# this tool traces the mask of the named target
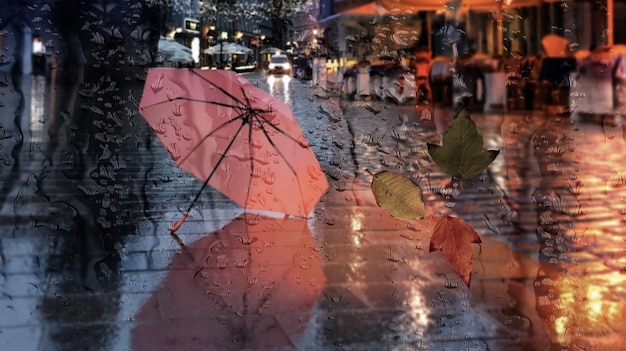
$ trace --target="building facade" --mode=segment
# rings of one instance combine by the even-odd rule
[[[342,0],[338,1],[326,0],[321,0],[320,24],[323,29],[324,36],[332,56],[356,60],[369,59],[378,56],[385,56],[394,55],[402,51],[412,51],[421,45],[425,45],[426,40],[421,37],[425,34],[424,26],[425,22],[421,13],[417,12],[413,13],[393,14],[383,8],[377,1],[369,0]]]
[[[267,11],[263,12],[264,2],[246,2],[234,0],[165,0],[161,9],[161,29],[162,35],[171,37],[198,53],[198,66],[214,65],[219,59],[205,53],[206,49],[221,42],[234,42],[253,49],[254,53],[237,59],[238,64],[252,64],[263,48],[265,42],[271,42],[273,35],[271,21],[267,17]],[[233,60],[230,56],[227,60]]]
[[[288,36],[292,51],[295,54],[311,55],[318,52],[322,43],[317,40],[321,38],[321,28],[317,19],[320,17],[320,2],[316,0],[311,5],[307,11],[303,11],[299,13],[292,19],[293,27]]]
[[[386,1],[382,0],[320,0],[319,25],[330,50],[339,56],[356,57],[392,54],[396,51],[424,47],[430,48],[434,56],[445,54],[438,49],[436,34],[447,24],[452,24],[460,29],[465,37],[468,53],[479,52],[491,55],[500,55],[512,52],[534,55],[542,52],[541,40],[544,35],[552,33],[565,37],[572,45],[573,50],[588,49],[611,44],[626,44],[626,32],[620,30],[619,24],[626,20],[626,0],[567,0],[563,1],[541,0],[513,0],[499,6],[497,2],[473,0],[444,2],[427,0]],[[457,6],[452,17],[446,15],[453,6]]]

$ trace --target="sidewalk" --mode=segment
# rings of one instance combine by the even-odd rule
[[[487,192],[477,193],[476,188],[493,186],[487,177],[463,191],[473,191],[481,217],[472,211],[460,214],[483,236],[484,245],[476,246],[472,287],[469,291],[442,258],[440,253],[428,253],[429,238],[434,224],[427,221],[406,222],[393,219],[376,205],[369,189],[370,178],[363,171],[367,169],[374,173],[387,169],[411,176],[423,188],[425,205],[434,213],[448,213],[456,215],[463,202],[445,198],[447,177],[438,173],[429,158],[425,146],[426,142],[440,142],[433,124],[428,123],[426,128],[419,126],[413,106],[400,107],[386,104],[376,116],[366,110],[364,105],[378,105],[376,101],[347,103],[344,115],[346,126],[342,131],[335,131],[330,139],[350,139],[349,133],[354,137],[355,150],[332,150],[329,155],[345,160],[356,154],[358,179],[337,182],[341,191],[329,193],[322,205],[335,218],[332,232],[321,225],[315,227],[314,232],[330,231],[333,245],[325,246],[327,250],[344,253],[337,260],[349,253],[344,264],[334,263],[333,271],[347,271],[348,280],[343,276],[336,281],[337,289],[351,292],[358,291],[368,307],[358,310],[361,320],[371,320],[375,323],[346,343],[348,349],[416,349],[420,347],[437,350],[471,349],[512,350],[526,331],[501,312],[511,303],[506,291],[513,269],[493,269],[510,264],[512,253],[506,244],[490,238],[495,235],[485,225],[482,215],[497,218],[503,210],[485,205],[498,200],[498,194]],[[343,214],[346,201],[356,204],[348,214]],[[386,310],[391,316],[381,318],[381,312]],[[345,324],[358,326],[362,324],[352,321]],[[327,202],[337,197],[337,204]],[[368,334],[372,339],[360,340]],[[355,261],[364,261],[355,267]],[[361,246],[354,250],[355,242]],[[340,237],[346,238],[336,243]]]
[[[440,109],[437,123],[421,121],[412,108],[383,103],[380,114],[372,115],[363,105],[379,108],[378,101],[347,103],[344,115],[353,132],[358,165],[371,171],[394,170],[414,178],[424,191],[425,202],[436,213],[442,211],[464,218],[482,236],[483,244],[476,248],[471,292],[458,289],[464,288],[437,253],[413,252],[411,257],[419,257],[419,272],[445,273],[445,283],[457,287],[453,291],[469,297],[470,302],[452,306],[465,313],[468,308],[491,323],[483,324],[475,335],[473,323],[457,330],[448,329],[453,339],[463,335],[497,350],[521,349],[531,350],[585,347],[596,350],[619,350],[624,339],[623,328],[619,327],[623,316],[622,287],[624,280],[622,269],[626,262],[623,250],[614,247],[625,240],[619,218],[623,218],[623,185],[624,143],[621,124],[598,123],[583,116],[573,116],[569,120],[545,115],[542,111],[503,113],[472,113],[485,142],[485,148],[500,149],[501,153],[485,174],[472,181],[456,196],[445,185],[449,181],[428,158],[424,143],[440,142],[435,125],[446,125],[440,121],[451,117],[451,112]],[[394,245],[400,248],[410,245],[397,237],[387,244],[389,257],[408,257],[394,254]],[[427,248],[429,234],[426,222],[422,239],[421,249]],[[430,326],[427,337],[446,333]],[[402,237],[407,232],[401,223],[385,227],[396,227]],[[449,349],[439,339],[434,349]],[[376,123],[362,123],[375,118]],[[536,233],[540,233],[544,239],[538,240]]]
[[[273,91],[289,101],[331,185],[308,221],[309,241],[285,243],[269,239],[257,248],[258,253],[294,247],[294,261],[287,254],[269,258],[283,261],[262,267],[264,271],[243,281],[243,300],[235,300],[242,286],[223,272],[239,272],[238,267],[210,268],[223,277],[208,287],[193,285],[199,270],[178,264],[185,256],[166,230],[198,188],[198,182],[174,166],[165,150],[152,140],[131,139],[114,154],[127,163],[115,173],[117,180],[102,184],[107,168],[87,163],[87,169],[100,176],[67,177],[72,160],[45,167],[42,138],[39,111],[21,121],[25,136],[24,147],[10,137],[4,145],[19,156],[19,164],[2,170],[11,183],[1,210],[0,241],[0,348],[4,350],[138,350],[150,340],[168,350],[509,350],[620,350],[624,339],[624,232],[624,143],[616,126],[560,120],[537,113],[472,113],[487,148],[502,151],[486,173],[466,183],[462,190],[448,188],[449,180],[429,158],[425,142],[440,143],[439,133],[451,117],[451,110],[435,109],[434,121],[423,120],[411,105],[315,98],[307,85],[292,79],[286,89],[274,87]],[[483,244],[474,246],[472,286],[468,290],[438,252],[429,253],[429,241],[434,223],[428,220],[408,222],[394,219],[375,204],[367,171],[393,170],[411,177],[422,189],[428,212],[460,216],[480,234]],[[232,223],[242,210],[216,192],[208,190],[179,233],[185,244],[197,243]],[[286,301],[266,301],[261,309],[244,314],[252,300],[279,286],[278,280],[260,285],[261,274],[284,274],[302,294],[282,295]],[[259,329],[256,340],[240,328],[215,336],[209,332],[244,321]],[[101,210],[119,206],[119,217],[101,215]],[[313,269],[319,266],[325,277],[314,276]],[[5,110],[18,108],[5,101]],[[115,224],[120,217],[129,225]]]

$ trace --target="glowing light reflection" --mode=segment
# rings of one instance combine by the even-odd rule
[[[537,169],[541,173],[538,184],[550,198],[549,204],[552,217],[558,220],[559,236],[549,235],[550,241],[544,243],[546,251],[554,250],[557,255],[542,263],[538,273],[546,277],[535,284],[536,309],[552,341],[567,345],[577,345],[580,339],[594,338],[594,342],[606,342],[611,336],[621,341],[626,333],[626,310],[624,303],[626,296],[626,264],[625,249],[626,227],[626,146],[624,142],[622,125],[614,126],[608,123],[581,123],[548,125],[546,130],[536,129],[530,124],[511,122],[503,131],[503,144],[507,149],[506,169],[497,173],[514,175],[505,181],[508,192],[520,191],[530,178],[515,178],[517,170],[526,165],[520,156],[524,156],[523,143],[532,131],[537,138],[536,151],[531,151],[528,156],[548,169]],[[531,208],[527,215],[536,215],[535,211],[548,212],[543,209]],[[537,223],[541,229],[550,229],[550,223]]]
[[[291,100],[291,91],[290,86],[291,78],[289,75],[285,75],[279,76],[269,75],[267,78],[267,83],[269,87],[269,93],[273,96],[277,97],[287,104],[290,104]]]
[[[409,303],[411,314],[415,323],[416,329],[426,328],[429,323],[429,319],[428,315],[431,309],[426,305],[426,300],[419,287],[411,286],[409,297]]]
[[[353,215],[351,218],[351,226],[353,243],[358,246],[361,245],[360,239],[362,235],[361,231],[362,227],[363,213],[359,212],[355,212],[357,213],[353,213]]]
[[[30,140],[31,144],[45,141],[46,134],[45,103],[45,93],[46,85],[45,78],[38,76],[34,76],[32,80],[30,110],[31,108],[29,129],[31,134]]]
[[[354,209],[352,215],[350,223],[351,223],[351,232],[350,234],[351,240],[355,247],[359,248],[362,244],[363,233],[361,231],[362,227],[363,213],[359,212],[358,209]],[[356,259],[351,261],[350,268],[356,273],[363,265],[363,260]]]
[[[562,315],[554,319],[553,325],[557,335],[557,341],[563,343],[569,342],[570,332],[575,331],[584,335],[597,335],[606,331],[622,328],[626,314],[623,308],[623,299],[625,290],[626,278],[619,271],[594,275],[582,281],[578,280],[574,283],[568,278],[558,279],[555,284],[560,289],[558,306]]]
[[[556,335],[551,336],[559,343],[570,343],[579,336],[591,336],[608,338],[612,331],[621,334],[625,333],[626,310],[623,305],[626,294],[626,276],[624,272],[625,262],[621,255],[624,251],[624,229],[622,216],[610,214],[618,213],[626,191],[626,184],[624,166],[626,159],[623,154],[626,146],[621,138],[608,137],[597,126],[585,125],[578,139],[589,145],[594,145],[593,149],[587,149],[580,153],[574,152],[573,159],[580,169],[575,175],[577,181],[582,184],[576,196],[584,201],[582,208],[584,215],[581,220],[574,220],[573,233],[577,233],[577,238],[572,242],[583,250],[582,254],[569,253],[571,257],[582,257],[581,261],[567,264],[567,273],[554,272],[554,298],[550,307],[557,309],[556,315],[549,323]]]

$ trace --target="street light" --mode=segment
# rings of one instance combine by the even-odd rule
[[[260,47],[260,51],[261,61],[260,63],[262,68],[264,68],[265,64],[264,65],[265,59],[263,52],[264,45],[265,35],[261,35]]]
[[[212,25],[208,27],[208,30],[206,35],[206,39],[205,46],[210,47],[216,44],[216,38],[217,36],[215,31],[216,27]],[[207,57],[208,62],[205,62],[205,64],[209,63],[208,64],[211,68],[215,63],[214,53],[209,54]]]
[[[228,39],[228,33],[224,31],[222,31],[220,37],[220,56],[219,61],[220,59],[220,68],[222,69],[224,68],[223,59],[223,42]]]

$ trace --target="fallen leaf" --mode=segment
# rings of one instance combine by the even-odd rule
[[[388,171],[385,171],[374,174],[368,171],[373,177],[371,188],[378,205],[385,210],[391,215],[397,218],[407,220],[422,219],[424,216],[424,206],[421,188],[403,175]]]
[[[483,150],[483,137],[479,135],[475,124],[471,119],[467,110],[461,110],[454,118],[451,125],[443,135],[442,140],[442,146],[429,143],[427,144],[429,154],[442,171],[451,176],[458,179],[462,182],[480,174],[488,167],[499,154],[499,150]]]
[[[430,252],[441,250],[444,258],[466,285],[470,288],[473,253],[471,243],[481,243],[481,240],[477,232],[468,224],[464,220],[446,215],[440,219],[435,226],[430,244]]]

